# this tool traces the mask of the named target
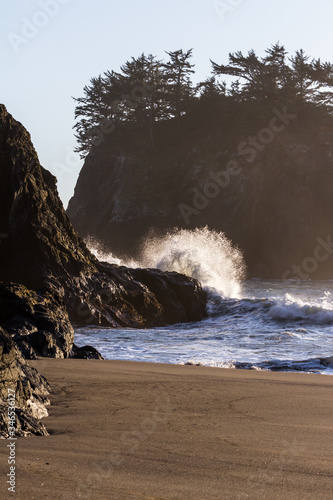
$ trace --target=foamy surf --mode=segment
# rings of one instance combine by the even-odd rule
[[[129,267],[138,267],[155,268],[165,271],[175,271],[197,279],[206,289],[223,297],[241,298],[242,294],[242,284],[245,274],[245,263],[241,253],[227,238],[223,233],[211,230],[206,227],[193,230],[173,230],[161,237],[147,236],[142,245],[140,256],[136,261],[124,261],[111,254],[107,254],[101,250],[97,242],[88,240],[87,244],[91,251],[101,260],[119,265],[125,265]]]
[[[333,343],[333,281],[296,283],[276,280],[257,280],[243,281],[244,265],[242,256],[222,234],[204,228],[193,231],[173,231],[160,238],[147,238],[142,248],[140,258],[135,261],[125,261],[110,254],[104,254],[96,244],[88,246],[99,259],[119,265],[160,268],[164,271],[177,271],[198,279],[209,292],[208,318],[199,323],[183,324],[144,330],[121,329],[85,328],[76,331],[76,344],[81,345],[90,344],[97,348],[106,359],[113,359],[180,364],[190,364],[235,369],[290,371],[333,375],[332,347]]]
[[[245,370],[268,371],[298,372],[307,373],[311,373],[331,375],[333,374],[333,357],[328,358],[317,358],[297,361],[293,360],[281,360],[277,359],[273,360],[255,363],[247,362],[242,362],[231,360],[225,362],[209,361],[205,360],[191,359],[181,364],[193,366],[201,366],[230,369],[241,369]]]
[[[320,305],[318,300],[314,303],[293,297],[287,293],[284,297],[267,299],[246,298],[237,300],[227,299],[219,297],[211,297],[210,303],[208,309],[211,316],[235,316],[240,315],[244,317],[248,315],[259,318],[270,320],[274,322],[307,323],[311,324],[326,325],[333,324],[333,309],[324,302]]]
[[[282,300],[276,300],[272,303],[268,314],[272,319],[281,320],[313,322],[319,324],[328,324],[333,323],[333,311],[332,304],[328,305],[325,300],[322,305],[296,298],[289,294],[287,294]]]
[[[207,311],[210,316],[245,316],[249,314],[259,318],[265,317],[269,320],[275,321],[306,322],[325,325],[333,323],[333,305],[331,292],[324,292],[323,298],[310,301],[287,293],[280,297],[260,298],[244,296],[243,287],[245,272],[245,263],[241,253],[226,237],[223,233],[211,230],[206,227],[193,230],[174,230],[161,237],[147,236],[142,245],[139,258],[135,260],[124,260],[102,250],[100,246],[96,240],[88,240],[87,245],[99,260],[134,268],[144,267],[155,268],[165,271],[175,271],[197,279],[208,292],[209,300],[207,306]],[[274,290],[266,290],[271,294]]]

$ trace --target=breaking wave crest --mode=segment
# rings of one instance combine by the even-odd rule
[[[245,274],[245,266],[242,254],[226,237],[223,233],[211,230],[206,227],[193,230],[173,230],[162,236],[150,236],[145,239],[141,249],[140,258],[135,261],[123,261],[110,254],[106,254],[100,251],[96,243],[87,241],[91,251],[101,260],[130,267],[140,267],[157,268],[163,271],[175,271],[194,278],[198,279],[205,288],[224,297],[240,298],[242,294],[242,284]]]
[[[319,303],[313,303],[294,297],[287,293],[283,298],[264,298],[260,299],[248,298],[240,300],[225,300],[215,297],[211,306],[211,312],[213,316],[228,315],[234,316],[238,315],[245,316],[250,315],[259,318],[279,322],[296,322],[323,325],[333,324],[333,304],[326,301]]]

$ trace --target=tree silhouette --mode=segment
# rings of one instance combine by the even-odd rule
[[[172,52],[166,52],[169,56],[170,60],[164,64],[165,73],[164,74],[165,91],[164,98],[168,107],[169,115],[175,117],[179,120],[182,115],[188,110],[191,100],[194,94],[194,90],[191,82],[190,75],[195,72],[192,68],[195,66],[189,62],[193,55],[193,48],[187,51],[179,50]]]
[[[166,62],[159,60],[155,56],[142,54],[137,58],[133,57],[122,65],[119,72],[107,71],[91,80],[83,89],[83,97],[74,98],[76,104],[74,129],[78,144],[76,150],[84,157],[94,147],[102,143],[111,132],[118,126],[130,127],[131,131],[137,130],[141,140],[154,148],[156,126],[158,122],[176,120],[175,130],[179,130],[182,118],[187,114],[191,114],[191,120],[204,120],[206,129],[208,129],[210,116],[226,113],[232,114],[232,110],[237,110],[238,116],[242,116],[241,108],[250,110],[259,103],[262,109],[272,109],[279,105],[289,105],[304,109],[312,106],[330,113],[332,107],[333,85],[333,67],[331,63],[309,58],[301,48],[289,57],[284,45],[277,43],[266,49],[264,57],[258,57],[253,49],[245,55],[240,51],[229,54],[228,64],[218,64],[212,61],[212,76],[194,86],[191,80],[194,66],[191,62],[193,55],[193,49],[166,52],[169,58]],[[228,87],[224,81],[218,80],[223,76],[232,77]]]
[[[229,65],[220,65],[212,61],[213,75],[218,76],[225,75],[237,77],[237,97],[246,100],[265,100],[274,105],[278,102],[291,102],[300,104],[311,103],[330,105],[330,100],[332,96],[333,74],[331,63],[323,63],[319,60],[311,60],[301,49],[288,59],[287,52],[283,46],[278,43],[266,50],[266,56],[260,59],[252,49],[245,57],[241,51],[229,54]],[[233,87],[230,94],[235,93],[235,87]]]

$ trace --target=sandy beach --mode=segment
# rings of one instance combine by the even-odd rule
[[[333,472],[332,468],[333,380],[330,376],[219,369],[212,368],[109,361],[41,359],[31,363],[47,378],[53,390],[48,418],[44,422],[50,434],[46,437],[19,438],[17,445],[17,493],[9,495],[2,479],[1,497],[23,499],[72,499],[79,498],[127,500],[206,499],[244,500],[249,499],[302,499],[316,500],[333,498]],[[3,479],[7,473],[5,441],[1,441],[1,474]]]

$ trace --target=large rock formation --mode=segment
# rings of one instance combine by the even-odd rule
[[[33,368],[28,366],[10,336],[0,328],[0,436],[7,438],[18,436],[26,436],[31,434],[38,435],[48,435],[45,426],[38,420],[48,415],[45,405],[49,404],[48,396],[49,392],[49,387],[47,381]]]
[[[285,125],[280,118],[281,131],[274,134],[267,126],[271,119],[282,115],[282,110],[260,121],[259,104],[256,113],[259,117],[251,117],[251,122],[245,113],[234,116],[229,124],[214,125],[219,112],[212,110],[208,124],[184,122],[182,129],[171,140],[165,133],[158,149],[142,153],[142,145],[128,148],[126,144],[106,136],[105,141],[88,155],[78,180],[74,196],[69,204],[68,214],[74,226],[84,238],[90,236],[103,242],[108,249],[117,255],[135,255],[138,241],[152,228],[162,232],[175,227],[190,229],[204,226],[224,232],[243,252],[251,276],[276,278],[289,277],[333,278],[333,249],[324,260],[325,249],[321,250],[322,261],[313,262],[314,254],[320,240],[326,241],[332,234],[333,200],[333,128],[330,121],[321,127],[319,119],[294,114],[285,120]],[[299,277],[292,269],[293,265],[300,266]]]
[[[91,254],[70,223],[57,193],[56,180],[50,173],[41,167],[27,131],[0,104],[0,435],[4,437],[23,436],[31,434],[44,435],[48,433],[39,419],[47,414],[45,406],[49,388],[46,380],[24,362],[22,354],[27,358],[39,356],[91,358],[101,358],[98,352],[89,346],[79,348],[73,343],[74,332],[70,321],[83,325],[143,327],[162,325],[175,322],[199,320],[205,316],[206,296],[197,281],[175,273],[163,273],[157,270],[137,269],[133,270],[100,262]]]
[[[91,347],[78,348],[73,344],[74,332],[70,320],[83,325],[95,324],[116,327],[120,326],[141,327],[162,325],[175,322],[199,320],[205,316],[206,297],[198,282],[176,273],[163,273],[157,270],[132,270],[99,262],[88,250],[72,226],[64,210],[56,189],[56,179],[40,165],[28,133],[22,125],[13,119],[4,106],[0,106],[0,436],[5,437],[34,434],[44,435],[48,432],[38,419],[47,415],[46,409],[48,389],[47,381],[24,361],[22,354],[27,358],[39,356],[91,358],[102,357]]]
[[[70,356],[72,349],[74,337],[74,330],[69,320],[63,300],[55,292],[47,291],[31,291],[22,285],[8,284],[0,283],[0,324],[12,337],[26,359],[33,359],[38,356],[64,358]]]
[[[2,236],[0,247],[0,281],[19,283],[35,294],[14,286],[1,288],[2,300],[8,301],[10,313],[6,314],[6,306],[2,305],[1,322],[24,342],[30,342],[36,352],[57,355],[61,349],[65,357],[69,354],[73,337],[72,328],[64,315],[64,306],[71,321],[83,325],[95,324],[114,327],[122,326],[144,327],[199,320],[205,316],[206,297],[197,281],[176,274],[150,270],[134,270],[99,262],[89,251],[72,226],[64,210],[56,189],[56,179],[40,165],[29,135],[23,126],[12,118],[4,106],[0,104],[0,232]],[[49,306],[49,317],[46,321],[47,311]],[[43,335],[46,342],[40,342]],[[58,325],[53,321],[58,317]]]

